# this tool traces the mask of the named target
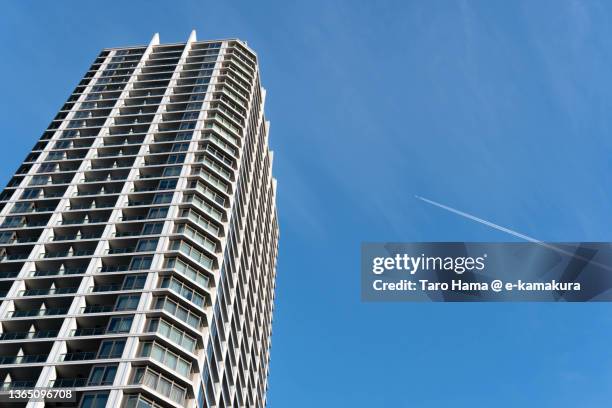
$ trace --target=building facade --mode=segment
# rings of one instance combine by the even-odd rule
[[[70,390],[51,399],[14,400],[14,407],[265,407],[279,231],[275,201],[276,183],[271,173],[273,156],[268,146],[268,128],[263,112],[265,92],[261,86],[257,57],[241,40],[197,41],[194,31],[186,43],[160,44],[157,33],[148,46],[103,49],[0,196],[0,376],[2,405],[14,390]]]

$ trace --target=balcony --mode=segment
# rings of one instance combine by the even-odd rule
[[[82,307],[81,310],[82,315],[83,314],[96,313],[103,313],[110,312],[114,311],[114,306],[112,305],[88,305],[90,306]]]
[[[42,363],[46,362],[47,358],[48,358],[48,354],[31,354],[33,355],[13,356],[0,356],[0,365],[19,364],[27,364]]]
[[[8,332],[0,333],[0,341],[21,340],[30,339],[53,338],[59,334],[59,330],[38,330],[40,331],[28,332]]]
[[[16,389],[31,389],[35,387],[37,379],[32,379],[30,380],[18,380],[7,382],[2,383],[0,386],[0,391],[4,392]]]
[[[9,311],[7,314],[7,318],[31,317],[40,316],[47,316],[62,315],[68,313],[68,307],[64,308],[57,308],[43,309],[25,310],[21,310]]]
[[[103,327],[97,327],[93,328],[82,328],[74,329],[70,332],[70,336],[78,337],[81,336],[95,336],[102,335],[106,333],[106,329]]]
[[[87,267],[75,267],[71,268],[67,268],[55,270],[37,270],[31,272],[31,276],[38,277],[54,276],[71,275],[83,274],[87,271]]]
[[[76,361],[91,360],[96,359],[96,352],[91,351],[89,352],[79,352],[65,353],[60,355],[60,361],[66,362],[71,361]]]
[[[59,288],[39,289],[34,289],[22,290],[18,292],[19,296],[37,296],[50,295],[67,294],[76,293],[79,287],[67,287],[63,288]]]
[[[51,380],[48,387],[57,388],[71,388],[82,387],[86,386],[87,382],[87,378],[60,378],[55,380]]]
[[[90,286],[88,290],[91,293],[109,292],[114,291],[118,291],[122,290],[123,285],[120,283],[116,283],[118,284],[114,284],[100,285]]]

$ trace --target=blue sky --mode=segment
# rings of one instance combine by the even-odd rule
[[[611,173],[612,163],[612,6],[607,2],[547,1],[399,1],[395,2],[312,1],[306,2],[182,2],[180,7],[157,1],[55,2],[3,2],[0,22],[3,88],[0,117],[3,126],[0,177],[6,183],[102,47],[147,43],[154,32],[160,32],[162,42],[184,41],[193,27],[201,38],[238,37],[248,41],[260,57],[275,159],[281,234],[269,397],[269,407],[401,407],[482,406],[593,407],[610,406],[612,373],[612,315],[608,304],[363,304],[359,298],[359,246],[362,241],[511,240],[509,236],[415,200],[416,193],[540,239],[556,241],[610,241],[612,237]]]

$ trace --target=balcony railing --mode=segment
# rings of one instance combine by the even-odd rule
[[[101,292],[118,291],[122,289],[122,284],[111,284],[107,285],[98,285],[89,287],[89,292]]]
[[[119,272],[126,271],[130,270],[128,264],[124,265],[103,266],[100,268],[100,272]]]
[[[22,290],[17,293],[21,296],[39,296],[43,295],[64,294],[68,294],[75,293],[78,289],[78,287],[68,287],[64,288],[60,288],[40,289],[34,289]]]
[[[82,328],[74,329],[70,332],[70,336],[93,336],[105,334],[106,331],[105,328],[99,327],[97,328]]]
[[[9,391],[15,389],[27,389],[32,388],[34,387],[36,383],[36,379],[32,379],[34,380],[20,380],[5,382],[0,385],[0,391]]]
[[[43,330],[45,331],[25,332],[10,332],[0,333],[0,341],[19,340],[27,339],[50,338],[57,337],[59,330]]]
[[[82,307],[81,309],[81,313],[101,313],[113,311],[114,308],[113,305],[88,305],[90,306]]]
[[[60,357],[60,361],[73,361],[92,360],[96,358],[96,352],[75,352],[73,353],[69,353],[61,354]]]
[[[84,268],[65,268],[64,270],[46,271],[32,271],[31,276],[39,277],[42,276],[52,276],[69,275],[84,274],[88,268],[82,267]]]
[[[61,379],[51,380],[48,386],[55,388],[67,388],[84,387],[87,382],[87,378],[59,378]]]
[[[33,354],[35,355],[12,356],[0,356],[0,365],[17,364],[28,364],[46,362],[48,354]]]
[[[68,308],[53,308],[51,309],[46,309],[24,310],[17,310],[8,312],[7,317],[24,317],[43,316],[60,315],[68,313]]]

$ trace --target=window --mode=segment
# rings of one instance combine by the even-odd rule
[[[67,140],[60,140],[56,142],[54,148],[57,149],[65,149],[70,147],[71,146],[71,142]]]
[[[86,121],[82,120],[73,120],[69,122],[67,126],[69,128],[77,128],[86,126]],[[104,88],[102,87],[97,87],[100,88]],[[95,86],[94,88],[96,88]]]
[[[182,358],[165,347],[155,342],[147,342],[142,344],[140,355],[142,357],[150,357],[171,369],[176,371],[182,375],[188,376],[191,370],[191,364],[186,360]]]
[[[123,352],[125,344],[125,340],[106,340],[101,343],[98,353],[98,359],[107,358],[120,358]]]
[[[183,120],[197,120],[199,113],[200,112],[188,112],[183,115]]]
[[[165,218],[167,215],[168,211],[168,207],[160,207],[158,208],[154,208],[150,209],[147,218],[150,219]]]
[[[198,305],[203,307],[206,302],[205,296],[201,294],[187,286],[177,279],[173,277],[163,277],[159,287],[164,288],[168,288],[172,290],[178,294],[182,297]]]
[[[0,243],[5,244],[5,243],[9,243],[12,241],[15,234],[15,233],[11,231],[6,231],[8,232],[1,232],[0,235]]]
[[[199,93],[197,94],[192,94],[189,99],[190,102],[199,101],[203,101],[205,98],[205,94],[203,93]]]
[[[176,188],[177,183],[177,179],[169,179],[167,180],[160,180],[159,184],[158,185],[158,190],[171,190]]]
[[[90,376],[88,382],[88,386],[95,386],[112,385],[114,380],[117,369],[117,365],[110,365],[108,366],[95,366],[92,368]]]
[[[190,130],[195,129],[196,123],[197,122],[184,122],[180,124],[179,129],[180,130]]]
[[[58,164],[56,163],[43,163],[39,166],[38,173],[52,172],[55,172],[58,167]]]
[[[102,393],[89,394],[85,394],[80,405],[81,408],[105,408],[108,399],[109,393],[107,392],[100,392]]]
[[[15,216],[11,216],[13,217],[6,217],[4,221],[1,225],[2,228],[12,227],[16,227],[20,226],[23,222],[23,217]]]
[[[177,143],[173,144],[171,151],[174,152],[178,152],[187,151],[189,146],[189,143]]]
[[[193,133],[191,132],[180,132],[176,134],[175,141],[180,141],[191,140],[193,136]]]
[[[166,297],[160,297],[153,300],[154,308],[157,309],[161,309],[166,311],[180,320],[197,329],[199,329],[201,322],[200,317],[183,307],[179,305],[172,300]]]
[[[210,269],[212,268],[214,263],[212,258],[206,254],[197,249],[188,243],[184,241],[180,240],[176,240],[171,242],[169,249],[173,250],[177,250],[193,259],[198,263],[207,268]]]
[[[167,260],[166,268],[174,269],[186,277],[196,282],[205,287],[209,287],[210,283],[210,279],[199,271],[193,268],[181,260],[176,258],[171,258]]]
[[[110,319],[106,333],[128,333],[130,329],[133,320],[133,316],[115,316]]]
[[[29,212],[32,208],[32,203],[30,202],[18,202],[13,205],[13,207],[10,212],[13,213],[20,213]]]
[[[50,179],[50,177],[48,176],[33,176],[30,182],[30,185],[44,185],[48,183]]]
[[[142,239],[138,241],[138,243],[136,249],[137,252],[144,252],[153,251],[157,248],[158,239]]]
[[[130,275],[125,277],[122,287],[122,291],[123,290],[142,289],[143,288],[146,281],[147,275],[145,274],[141,274],[137,275]]]
[[[152,204],[159,204],[170,203],[172,200],[173,193],[157,193],[159,194],[155,194],[153,199]]]
[[[76,130],[68,130],[63,132],[62,133],[61,137],[62,139],[71,138],[76,138],[80,136],[80,131]]]
[[[21,199],[35,199],[39,197],[41,193],[42,190],[38,188],[33,188],[35,189],[28,189],[24,190],[23,195],[22,193]]]
[[[168,167],[164,169],[163,174],[164,177],[174,176],[178,176],[180,175],[181,169],[180,167]]]
[[[185,402],[186,390],[152,369],[143,367],[139,367],[134,370],[134,374],[132,378],[132,384],[142,384],[153,389],[181,405]]]
[[[149,269],[151,265],[152,261],[152,256],[135,256],[134,258],[133,256],[129,269],[132,270],[140,270]]]
[[[140,299],[140,295],[123,295],[118,297],[116,302],[115,311],[134,310],[137,308]]]
[[[65,153],[60,151],[61,152],[50,152],[47,157],[47,160],[51,161],[58,160],[63,160]]]
[[[167,160],[166,163],[168,164],[172,164],[183,163],[185,159],[185,154],[172,154],[170,155],[169,155]]]
[[[162,231],[163,227],[163,223],[159,222],[157,223],[148,223],[144,224],[144,225],[141,232],[142,235],[153,235],[160,234]]]

